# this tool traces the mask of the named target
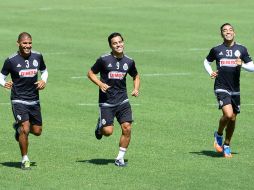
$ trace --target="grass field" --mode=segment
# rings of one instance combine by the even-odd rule
[[[112,0],[101,1],[97,0],[38,0],[34,1],[2,0],[0,4],[0,57],[1,63],[17,49],[15,42],[18,34],[23,31],[31,32],[33,39],[33,49],[43,53],[49,72],[48,88],[41,92],[41,100],[44,125],[42,137],[30,136],[29,157],[33,164],[31,171],[23,171],[19,168],[20,156],[18,145],[14,139],[12,126],[13,118],[9,99],[10,91],[0,88],[0,189],[76,189],[107,190],[126,189],[131,190],[202,189],[253,189],[254,163],[253,123],[254,101],[254,74],[243,71],[241,77],[241,113],[238,117],[237,126],[232,142],[233,159],[225,159],[213,151],[213,133],[217,126],[221,112],[217,110],[213,89],[213,80],[210,80],[203,67],[203,61],[211,47],[221,43],[219,28],[222,23],[229,22],[235,26],[238,42],[248,47],[249,53],[254,56],[253,37],[254,1],[248,0],[239,1],[215,0],[159,0],[155,1],[131,0],[122,1]],[[141,77],[140,97],[136,98],[130,97],[135,119],[133,125],[132,140],[126,156],[129,164],[127,168],[116,168],[113,163],[118,151],[118,144],[120,133],[120,125],[116,124],[113,136],[97,141],[94,136],[94,129],[98,115],[97,99],[98,89],[85,76],[90,67],[101,54],[109,51],[107,40],[108,34],[115,31],[121,32],[125,38],[126,53],[136,61]],[[132,82],[129,77],[128,82],[129,95],[132,89]]]

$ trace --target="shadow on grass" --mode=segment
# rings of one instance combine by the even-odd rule
[[[4,162],[0,163],[0,164],[7,167],[20,168],[21,166],[21,162]],[[36,163],[37,162],[30,162],[30,166],[32,167],[37,166]]]
[[[103,165],[114,164],[115,160],[113,159],[92,159],[88,160],[78,160],[75,162],[80,162],[93,164],[98,165]],[[127,161],[129,160],[125,159],[126,162],[129,162]]]
[[[191,152],[189,153],[194,154],[202,156],[217,157],[223,157],[223,153],[219,153],[214,151],[206,150],[201,150],[203,151],[195,152]],[[233,152],[230,153],[233,154],[237,154],[239,153]]]

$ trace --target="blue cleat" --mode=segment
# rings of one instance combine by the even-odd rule
[[[214,134],[214,147],[217,152],[222,153],[223,151],[222,142],[223,144],[223,136],[219,136],[216,131]]]
[[[120,160],[116,159],[115,161],[115,165],[119,167],[126,167],[127,165],[128,164],[123,161],[125,160]]]
[[[223,145],[223,150],[225,159],[226,158],[232,158],[232,156],[230,146],[226,145]]]

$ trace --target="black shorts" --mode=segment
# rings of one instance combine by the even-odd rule
[[[132,123],[133,122],[132,113],[131,107],[129,102],[126,102],[126,103],[112,107],[99,107],[100,111],[99,115],[100,125],[102,126],[106,126],[113,125],[114,123],[114,117],[116,117],[119,124],[126,122]]]
[[[239,114],[240,112],[240,95],[231,95],[227,93],[223,92],[218,92],[217,94],[216,92],[217,102],[218,100],[219,109],[223,109],[221,108],[226,105],[231,104],[234,112],[235,113]]]
[[[12,105],[12,109],[15,120],[19,123],[26,121],[28,121],[33,125],[37,125],[42,126],[42,120],[40,104],[39,103],[34,105],[27,105],[19,103],[13,103]]]

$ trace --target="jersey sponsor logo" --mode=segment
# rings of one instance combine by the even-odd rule
[[[123,68],[125,71],[128,70],[128,64],[126,63],[124,63]]]
[[[21,67],[20,63],[19,65],[18,63],[17,68]]]
[[[110,62],[108,65],[108,68],[112,67],[112,64]]]
[[[235,59],[221,59],[220,62],[220,67],[236,67],[237,66],[236,61]]]
[[[219,55],[223,55],[223,52],[220,52]]]
[[[121,80],[125,77],[126,73],[124,72],[112,71],[108,73],[108,78],[111,79],[120,79]]]
[[[25,69],[27,70],[23,70],[19,71],[19,75],[21,78],[28,77],[34,77],[37,73],[37,69]]]

